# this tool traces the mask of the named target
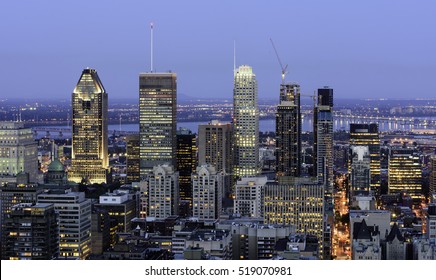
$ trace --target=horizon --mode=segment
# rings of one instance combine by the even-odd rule
[[[394,4],[372,0],[364,3],[344,3],[338,0],[328,2],[318,1],[313,5],[292,1],[277,1],[268,4],[229,0],[209,3],[198,1],[177,2],[169,1],[172,9],[168,9],[168,3],[132,1],[127,4],[80,0],[73,3],[60,3],[43,0],[38,2],[28,1],[21,2],[8,1],[0,4],[0,26],[5,27],[4,42],[0,47],[0,81],[3,85],[1,98],[44,96],[55,98],[68,99],[83,69],[89,66],[96,69],[110,97],[134,99],[138,96],[138,73],[150,71],[150,23],[154,22],[154,71],[159,72],[170,70],[178,75],[178,91],[194,98],[205,96],[233,98],[233,44],[236,40],[236,65],[251,65],[259,83],[259,99],[278,99],[281,69],[269,38],[273,40],[283,65],[290,65],[287,80],[300,82],[302,93],[306,94],[327,85],[334,89],[335,98],[360,97],[366,99],[415,97],[421,99],[433,98],[436,87],[436,60],[432,47],[436,42],[431,27],[436,25],[432,12],[436,7],[434,2],[417,5],[404,0]],[[287,16],[276,16],[281,13]]]

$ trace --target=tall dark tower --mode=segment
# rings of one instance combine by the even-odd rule
[[[277,108],[276,121],[276,152],[277,172],[277,176],[292,176],[297,177],[301,175],[301,123],[300,100],[300,86],[297,84],[282,84],[280,90],[280,103]]]
[[[314,173],[315,171],[319,182],[324,184],[326,187],[326,193],[331,195],[333,190],[333,89],[325,87],[318,90],[318,98],[316,107],[314,109]]]
[[[107,183],[109,166],[108,155],[108,96],[98,75],[96,70],[87,68],[83,70],[82,74],[72,94],[72,108],[73,112],[72,123],[72,168],[68,175],[69,180],[79,183],[84,180],[89,183]]]
[[[139,92],[140,140],[140,174],[142,178],[152,171],[154,166],[165,164],[170,164],[175,166],[176,162],[176,115],[177,105],[176,98],[177,78],[175,73],[141,73],[139,77]]]

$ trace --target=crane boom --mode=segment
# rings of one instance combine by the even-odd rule
[[[273,41],[270,37],[270,39],[271,43],[276,55],[278,61],[280,65],[281,69],[282,84],[284,84],[285,77],[287,72],[286,70],[287,70],[288,65],[287,63],[285,67],[283,67],[283,65],[277,51]]]

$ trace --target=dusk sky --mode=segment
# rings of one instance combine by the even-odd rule
[[[138,73],[150,71],[150,22],[154,22],[154,65],[157,72],[172,70],[178,74],[178,93],[196,97],[232,97],[233,81],[233,41],[236,41],[236,65],[247,64],[252,66],[258,80],[260,98],[278,98],[281,70],[269,39],[273,38],[283,64],[289,64],[287,80],[300,82],[302,93],[310,93],[326,84],[334,89],[335,98],[436,98],[436,1],[371,0],[363,1],[292,1],[288,0],[278,1],[221,0],[217,1],[83,1],[27,0],[27,1],[0,1],[0,98],[52,98],[69,99],[83,68],[90,67],[97,70],[110,98],[138,99]]]

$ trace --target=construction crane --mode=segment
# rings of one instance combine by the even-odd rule
[[[287,75],[287,73],[286,69],[287,71],[288,64],[286,64],[283,68],[283,65],[281,61],[275,46],[273,40],[270,38],[271,43],[274,50],[277,58],[280,65],[281,69],[282,84],[284,84],[286,73]]]

